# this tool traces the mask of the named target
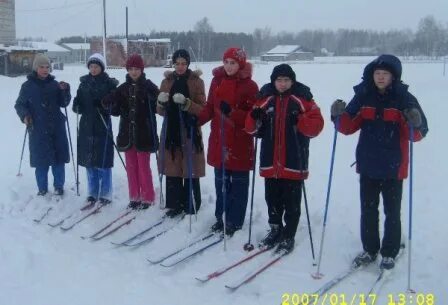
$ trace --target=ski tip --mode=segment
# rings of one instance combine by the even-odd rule
[[[316,272],[316,273],[311,274],[311,277],[316,280],[322,279],[324,276],[324,274]]]
[[[209,278],[205,278],[195,277],[195,279],[201,283],[205,283],[209,281],[211,279]]]
[[[225,289],[226,287],[229,291],[233,291],[232,292],[237,290],[239,288],[235,286],[225,285]]]
[[[149,263],[153,264],[157,264],[163,261],[156,261],[148,259],[146,259]]]

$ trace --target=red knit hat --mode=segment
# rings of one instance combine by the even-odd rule
[[[142,70],[143,73],[144,67],[144,62],[142,58],[139,54],[133,54],[127,59],[126,64],[126,68],[127,70],[132,67],[138,68]]]
[[[245,67],[246,63],[246,55],[245,51],[239,48],[233,47],[231,47],[226,50],[223,55],[223,61],[228,58],[234,59],[234,60],[238,62],[240,70],[241,69],[243,69]]]

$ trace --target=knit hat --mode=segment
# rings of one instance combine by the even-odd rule
[[[127,59],[126,64],[126,68],[127,70],[132,67],[139,68],[143,73],[144,67],[144,62],[142,58],[139,54],[133,54]]]
[[[295,73],[289,64],[281,64],[276,66],[275,66],[271,75],[271,83],[274,84],[275,80],[279,77],[286,77],[290,78],[293,82],[296,82],[296,77]]]
[[[226,50],[223,55],[223,61],[228,58],[234,59],[234,60],[238,62],[240,70],[241,69],[243,69],[245,67],[246,63],[246,55],[245,51],[239,48],[233,47],[231,47]]]
[[[100,66],[102,70],[103,73],[105,69],[105,61],[103,55],[99,53],[93,53],[89,58],[87,62],[87,68],[89,68],[90,64],[96,64]]]
[[[37,71],[38,67],[41,66],[48,65],[50,68],[50,61],[48,57],[43,54],[39,53],[37,55],[36,53],[33,63],[33,70],[36,71]]]
[[[174,52],[172,56],[172,62],[175,63],[178,58],[182,58],[186,60],[188,67],[190,64],[190,55],[188,51],[184,49],[179,49]]]

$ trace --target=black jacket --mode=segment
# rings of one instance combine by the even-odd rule
[[[111,122],[109,113],[101,107],[101,99],[116,88],[118,81],[109,77],[105,72],[97,76],[92,76],[91,74],[85,75],[80,78],[80,84],[73,105],[73,111],[81,115],[79,126],[79,132],[77,144],[77,161],[80,166],[88,167],[109,168],[113,167],[114,152],[113,147]],[[107,136],[107,127],[109,130],[109,136]]]

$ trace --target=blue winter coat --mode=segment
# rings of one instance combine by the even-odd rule
[[[73,102],[73,111],[78,112],[81,116],[79,124],[79,131],[77,145],[77,160],[78,164],[84,167],[111,168],[113,164],[114,153],[110,114],[101,105],[101,101],[105,96],[116,88],[118,81],[109,77],[105,72],[97,76],[92,76],[91,74],[85,75],[80,78],[80,84]],[[106,124],[109,129],[109,137],[107,131]]]
[[[22,122],[26,115],[32,117],[32,125],[28,128],[29,134],[30,163],[32,167],[41,167],[70,162],[68,141],[65,127],[66,117],[61,111],[60,107],[65,107],[70,103],[71,97],[69,87],[65,90],[60,89],[57,81],[55,81],[54,76],[50,75],[44,80],[38,78],[36,72],[33,72],[27,76],[27,81],[23,83],[17,100],[15,104],[15,109]]]
[[[427,120],[417,100],[408,90],[408,86],[401,82],[401,64],[398,58],[392,55],[382,55],[366,66],[363,75],[363,81],[354,88],[355,95],[346,108],[344,113],[339,118],[338,130],[342,133],[348,135],[360,130],[359,140],[356,151],[357,172],[374,179],[405,179],[408,173],[409,154],[408,143],[411,138],[415,141],[421,140],[428,132]],[[386,90],[385,94],[380,94],[375,87],[373,80],[374,69],[379,66],[388,69],[394,76],[393,82]],[[420,112],[422,119],[422,125],[414,130],[414,135],[410,136],[408,124],[403,114],[404,110],[414,108]]]

